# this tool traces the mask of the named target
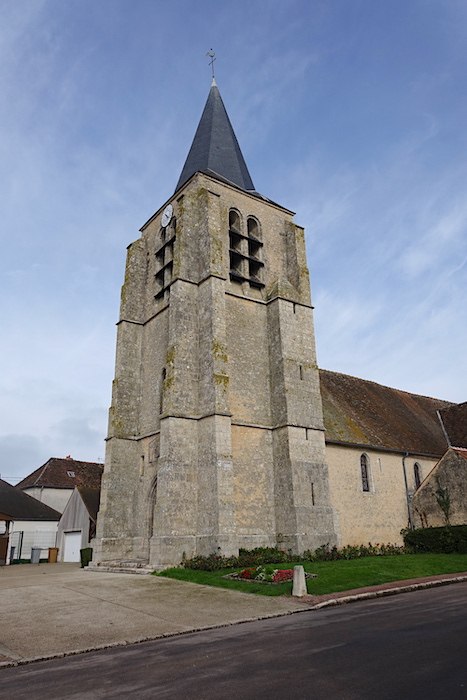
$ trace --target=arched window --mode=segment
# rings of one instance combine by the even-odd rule
[[[240,217],[237,211],[233,210],[229,210],[229,229],[230,229],[238,234],[241,234],[241,226]]]
[[[233,281],[240,282],[244,281],[244,272],[243,268],[244,264],[244,257],[242,254],[242,242],[244,238],[241,232],[241,224],[240,217],[237,211],[233,210],[230,210],[229,215],[229,248],[230,270],[230,277]]]
[[[422,479],[421,478],[421,469],[420,464],[416,462],[415,464],[414,462],[414,480],[415,490],[417,490],[421,484]]]
[[[158,300],[165,298],[168,302],[170,286],[173,276],[174,243],[176,238],[176,219],[173,215],[171,221],[165,226],[161,226],[159,234],[160,238],[156,240],[156,246],[155,257],[156,261],[155,282],[155,299]]]
[[[251,287],[260,289],[265,286],[261,278],[261,270],[264,266],[261,257],[262,246],[260,226],[256,218],[249,216],[246,221],[246,229],[237,210],[231,209],[229,213],[229,244],[230,280],[239,283],[249,283]]]
[[[362,485],[362,489],[365,493],[370,491],[369,478],[369,461],[367,455],[362,454],[360,458],[361,473]]]

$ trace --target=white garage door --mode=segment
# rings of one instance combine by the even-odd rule
[[[79,532],[64,533],[64,549],[63,562],[80,562],[81,536],[81,531]]]

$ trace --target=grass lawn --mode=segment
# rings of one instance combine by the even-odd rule
[[[467,571],[467,555],[453,554],[419,554],[405,555],[365,557],[360,559],[323,562],[300,562],[308,573],[316,573],[319,577],[307,581],[308,593],[318,595],[348,590],[382,583],[441,574]],[[223,579],[223,575],[236,571],[231,569],[209,572],[178,568],[170,568],[156,575],[202,584],[232,589],[269,596],[291,595],[292,583],[288,582],[276,586],[257,583],[252,583]],[[280,569],[293,569],[294,563],[276,565]]]

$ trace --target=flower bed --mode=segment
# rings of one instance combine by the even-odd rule
[[[294,573],[292,569],[279,569],[268,566],[263,566],[261,565],[257,567],[249,567],[237,572],[225,575],[223,578],[255,583],[264,583],[272,585],[277,585],[289,581],[293,581],[293,577]],[[305,578],[309,579],[316,578],[317,574],[305,573]]]

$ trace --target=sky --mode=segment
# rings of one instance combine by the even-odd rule
[[[3,330],[0,351],[0,476],[14,484],[53,456],[93,461],[103,460],[114,367],[116,327],[127,244],[139,237],[139,229],[173,193],[209,91],[211,75],[206,52],[214,49],[216,80],[257,191],[297,213],[294,221],[306,229],[319,366],[413,392],[457,402],[467,401],[467,327],[465,310],[467,258],[467,2],[461,0],[218,0],[0,0],[0,310]]]

